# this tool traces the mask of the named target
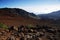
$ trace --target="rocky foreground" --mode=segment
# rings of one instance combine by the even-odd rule
[[[33,27],[29,26],[24,26],[22,25],[18,27],[10,26],[12,27],[8,27],[8,29],[6,29],[0,28],[0,40],[60,40],[60,29],[52,27],[45,26],[41,26],[37,25]]]

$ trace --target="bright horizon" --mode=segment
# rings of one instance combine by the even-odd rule
[[[4,7],[2,8],[6,7],[11,8],[20,8],[29,12],[32,12],[36,14],[46,14],[51,12],[60,10],[60,0],[0,0],[0,8]]]

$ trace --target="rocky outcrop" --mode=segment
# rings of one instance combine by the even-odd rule
[[[4,29],[0,28],[0,30],[3,30],[1,31],[0,32],[0,40],[59,40],[60,39],[59,36],[60,34],[59,29],[53,27],[43,26],[36,26],[31,28],[27,28],[26,26],[21,25],[20,27],[16,27],[17,28],[15,29],[16,28],[13,26],[9,27],[8,29]],[[37,28],[40,27],[42,28]],[[17,31],[16,29],[18,29]],[[56,33],[53,33],[54,32]]]

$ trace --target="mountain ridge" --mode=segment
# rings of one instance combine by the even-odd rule
[[[38,15],[41,19],[51,19],[56,20],[60,19],[60,9],[59,11],[55,11],[48,14],[44,14]]]

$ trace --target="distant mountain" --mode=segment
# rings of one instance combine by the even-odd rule
[[[58,11],[56,11],[48,14],[44,14],[38,15],[41,19],[51,19],[55,20],[60,19],[60,10]]]
[[[22,9],[16,8],[0,8],[0,16],[4,15],[11,16],[18,16],[29,17],[37,19],[38,18],[34,13],[30,13]]]

